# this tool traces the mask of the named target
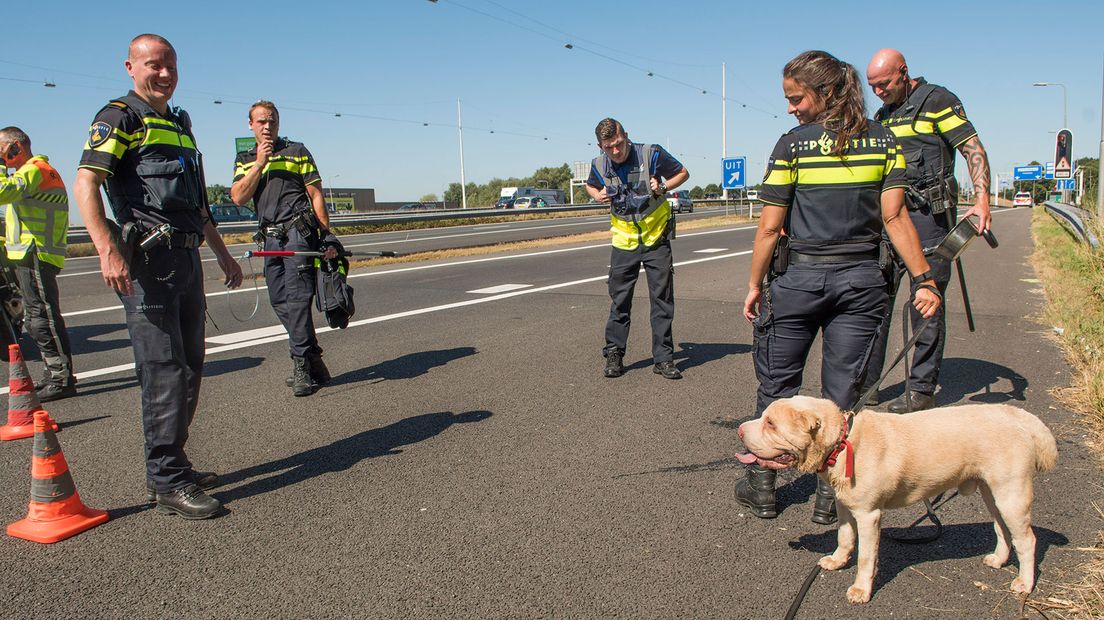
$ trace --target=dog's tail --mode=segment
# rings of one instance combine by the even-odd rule
[[[1056,465],[1058,456],[1056,441],[1051,431],[1039,418],[1025,411],[1026,416],[1030,421],[1024,420],[1030,433],[1035,450],[1035,467],[1037,472],[1045,472],[1050,470]]]

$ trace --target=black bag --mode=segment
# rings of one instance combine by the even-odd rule
[[[321,259],[317,274],[316,307],[325,314],[329,327],[337,329],[343,329],[347,327],[350,319],[355,313],[354,294],[353,288],[347,284],[347,275],[349,264],[347,258],[340,257],[328,260]]]

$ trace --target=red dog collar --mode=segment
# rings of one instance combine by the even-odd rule
[[[845,471],[845,478],[853,478],[854,472],[854,450],[851,442],[847,439],[848,431],[848,419],[845,413],[841,433],[841,437],[837,446],[828,457],[823,465],[818,470],[818,472],[824,472],[830,467],[836,464],[837,458],[842,451],[846,450]]]

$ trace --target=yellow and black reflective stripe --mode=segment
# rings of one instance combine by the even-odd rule
[[[763,182],[764,185],[794,185],[796,178],[792,165],[789,161],[775,159],[771,165],[771,169]]]
[[[127,151],[137,147],[140,143],[145,130],[144,129],[132,134],[123,131],[117,127],[112,129],[111,136],[105,141],[94,147],[90,146],[91,135],[84,145],[84,150],[89,150],[100,153],[105,153],[110,155],[117,159],[122,159],[124,155]]]
[[[179,125],[167,120],[147,116],[142,119],[143,123],[146,127],[145,135],[141,143],[144,146],[165,144],[180,147],[191,150],[196,150],[196,145],[192,139]]]

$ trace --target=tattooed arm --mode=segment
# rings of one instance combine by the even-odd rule
[[[983,231],[989,229],[991,220],[990,213],[990,169],[987,154],[979,139],[976,135],[957,147],[965,159],[972,180],[975,196],[975,204],[964,216],[976,215],[979,220],[979,230]]]

